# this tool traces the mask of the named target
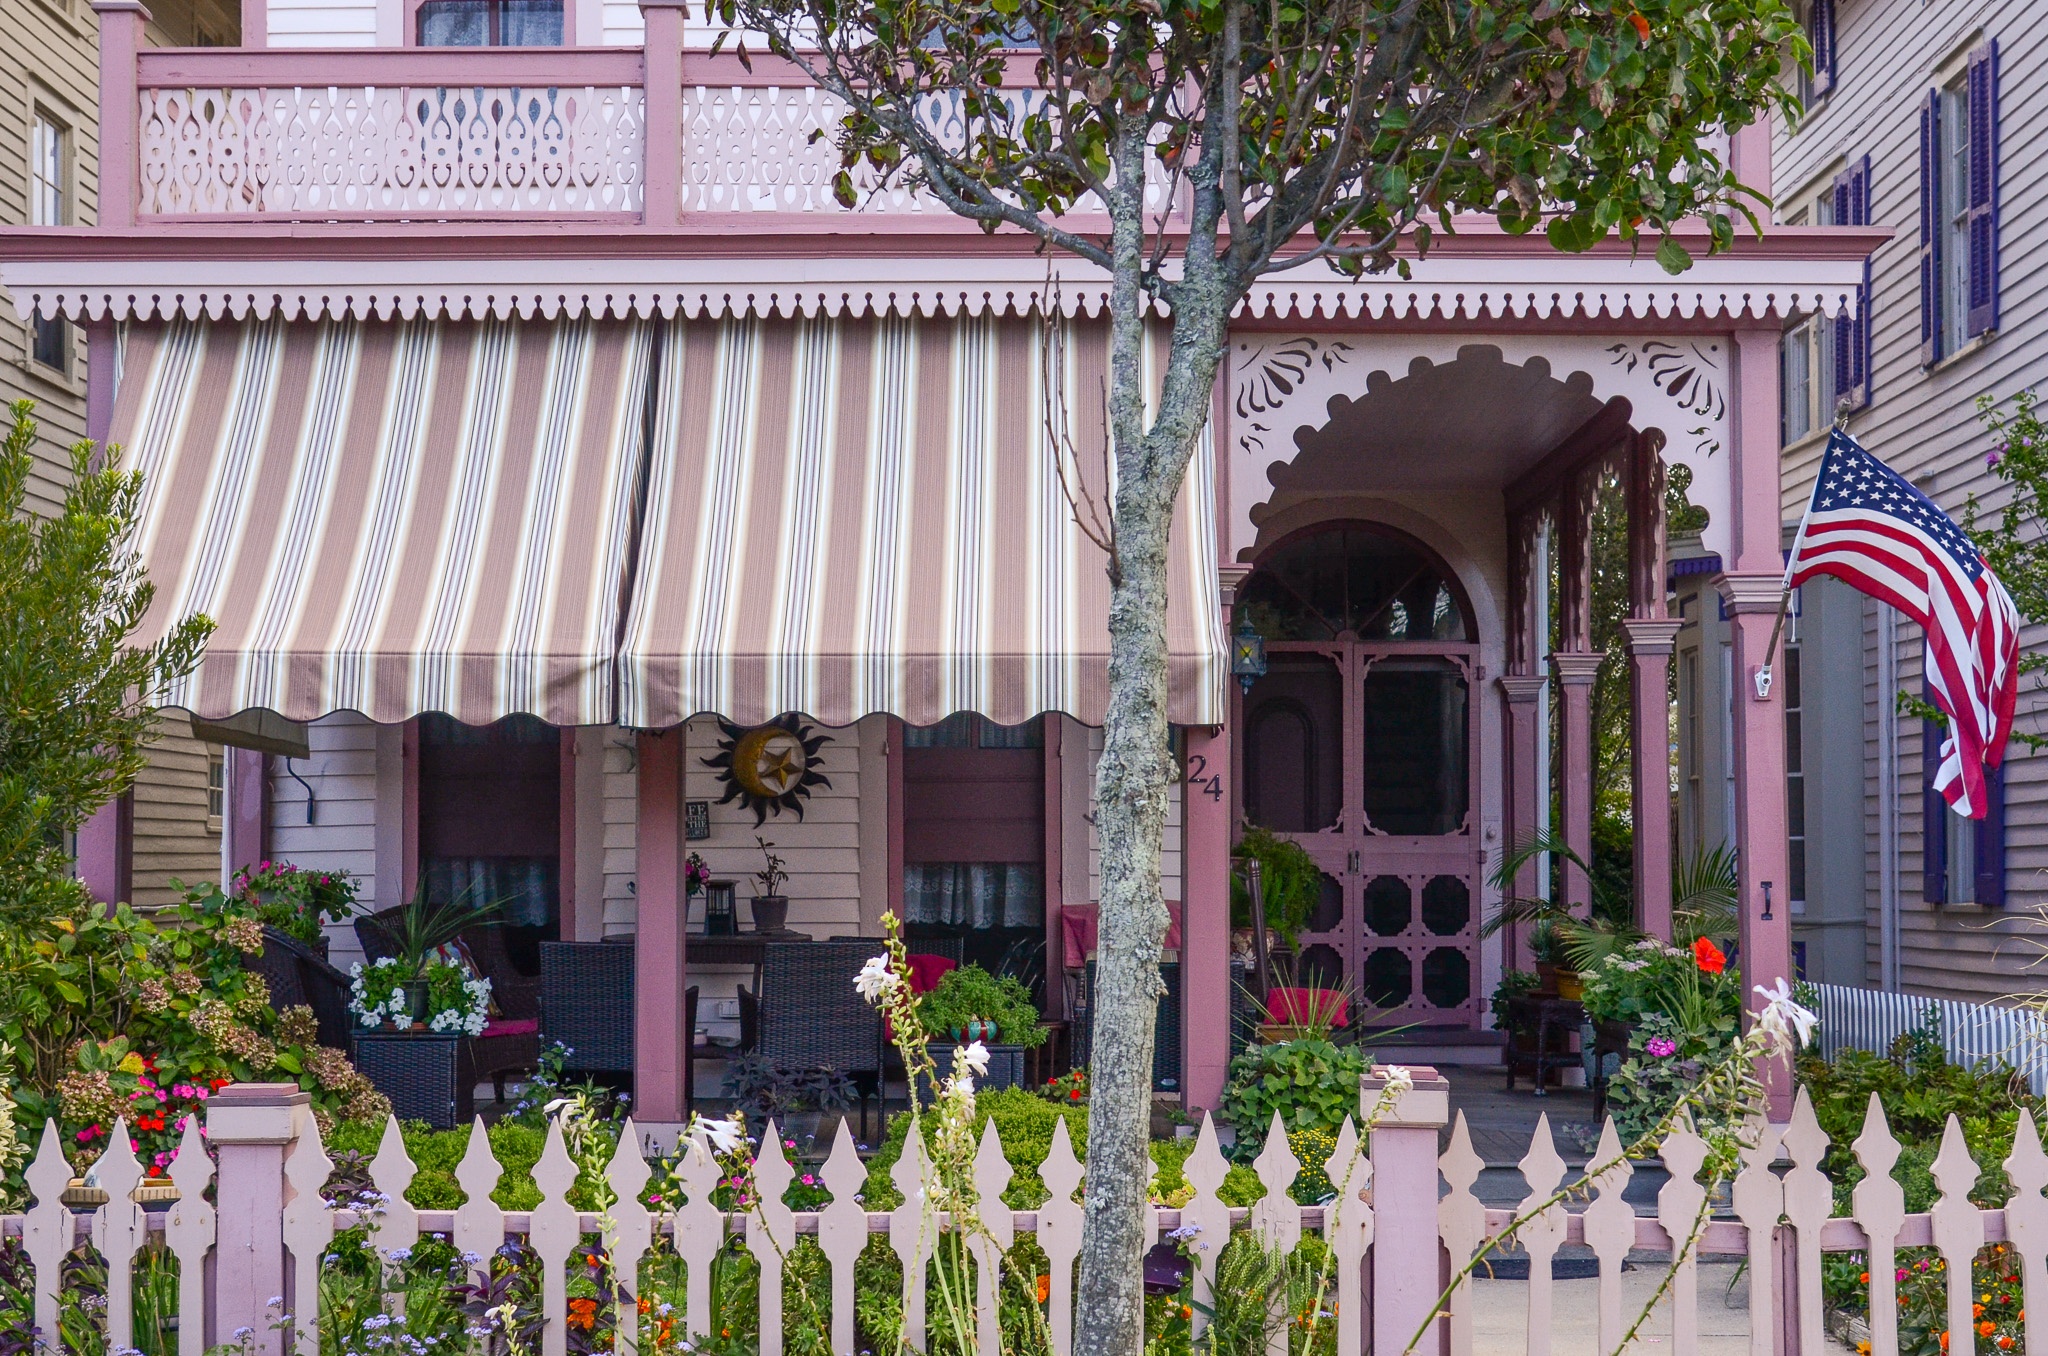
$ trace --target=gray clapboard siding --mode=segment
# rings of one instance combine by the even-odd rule
[[[1851,417],[1851,429],[1871,450],[1922,485],[1943,507],[1960,516],[1973,494],[1988,513],[2005,503],[2005,489],[1984,463],[1992,441],[1976,419],[1978,395],[2006,396],[2048,372],[2048,167],[2032,150],[2048,133],[2048,6],[2016,0],[1926,5],[1919,0],[1837,0],[1837,85],[1793,133],[1780,126],[1774,149],[1774,183],[1781,196],[1806,193],[1834,164],[1869,154],[1872,218],[1895,234],[1873,257],[1872,407]],[[1918,250],[1919,111],[1940,65],[1978,40],[1996,37],[2000,51],[2000,333],[1928,371],[1920,366]],[[2010,752],[2007,788],[2007,907],[2001,912],[1922,903],[1921,738],[1918,721],[1900,721],[1899,755],[1902,978],[1907,989],[1990,1001],[2039,984],[2024,968],[2038,953],[2022,944],[2027,913],[2048,903],[2048,763],[2017,746]],[[1878,979],[1878,727],[1893,716],[1892,694],[1877,690],[1877,611],[1870,607],[1863,626],[1863,710],[1868,979]],[[1795,522],[1810,492],[1820,446],[1816,442],[1789,449],[1782,466],[1786,523]],[[1918,691],[1922,641],[1917,626],[1898,627],[1899,686]],[[2022,692],[2018,729],[2048,734],[2048,697]],[[2029,626],[2021,639],[2033,651],[2048,643],[2048,627]]]

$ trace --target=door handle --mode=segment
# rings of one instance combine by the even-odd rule
[[[1348,852],[1347,865],[1347,871],[1352,875],[1358,874],[1361,868],[1360,853],[1356,848]]]

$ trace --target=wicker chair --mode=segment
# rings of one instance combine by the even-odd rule
[[[770,1061],[841,1072],[853,1082],[860,1095],[863,1133],[867,1130],[867,1102],[881,1091],[882,1025],[880,1014],[855,991],[852,980],[873,951],[872,938],[852,941],[773,943],[766,945],[759,1008],[759,1053]]]
[[[571,1052],[564,1061],[565,1070],[588,1074],[630,1076],[634,1067],[635,947],[628,945],[604,943],[546,942],[540,943],[541,973],[539,1001],[540,1041],[561,1044]]]
[[[291,1006],[308,1006],[314,1011],[320,1045],[350,1053],[354,1028],[349,1009],[350,979],[322,957],[292,937],[269,926],[264,927],[264,952],[245,959],[245,967],[265,977],[273,1007],[280,1011]]]
[[[540,978],[521,975],[512,965],[496,927],[488,924],[465,930],[458,938],[492,987],[492,999],[499,1013],[488,1021],[482,1034],[469,1040],[476,1076],[490,1078],[498,1102],[504,1102],[507,1076],[537,1069],[540,1047]],[[356,917],[353,926],[367,956],[374,961],[395,954],[396,948],[387,922],[398,910]]]
[[[1159,999],[1156,1019],[1153,1067],[1154,1089],[1160,1091],[1179,1091],[1180,1085],[1182,1046],[1181,967],[1180,962],[1162,962],[1159,968],[1163,991]],[[1073,1062],[1075,1067],[1086,1067],[1092,1054],[1096,960],[1090,958],[1085,967],[1085,976],[1080,999],[1073,1011]]]

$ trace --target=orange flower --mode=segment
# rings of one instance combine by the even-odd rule
[[[1940,1350],[1944,1352],[1948,1351],[1950,1346],[1950,1336],[1948,1331],[1944,1330],[1938,1334]]]
[[[1990,1320],[1986,1320],[1978,1324],[1977,1331],[1980,1336],[1991,1336],[1996,1330],[1996,1324]]]
[[[1041,1274],[1037,1276],[1035,1290],[1037,1301],[1042,1304],[1048,1302],[1050,1291],[1050,1274]]]
[[[2002,1350],[2010,1350],[2015,1344],[2013,1337],[2009,1334],[2000,1336],[1997,1341],[1997,1346]]]
[[[639,1297],[637,1305],[638,1314],[645,1315],[652,1311],[652,1302],[650,1298],[646,1296]]]
[[[1973,1317],[1981,1317],[1984,1311],[1985,1306],[1981,1303],[1977,1303],[1973,1305]]]
[[[594,1329],[596,1321],[597,1302],[594,1298],[578,1297],[570,1300],[568,1306],[569,1312],[567,1321],[571,1326],[587,1331]]]
[[[1640,41],[1647,43],[1651,36],[1651,28],[1646,18],[1636,11],[1632,11],[1628,16],[1628,20],[1638,33]]]
[[[1859,1283],[1868,1285],[1870,1279],[1870,1273],[1866,1271],[1859,1275]]]
[[[1696,964],[1701,971],[1708,974],[1719,974],[1724,971],[1726,964],[1726,957],[1710,939],[1703,936],[1695,940],[1692,948]]]

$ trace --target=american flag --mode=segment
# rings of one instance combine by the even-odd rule
[[[1788,589],[1818,575],[1830,575],[1893,606],[1923,626],[1926,640],[1926,673],[1935,704],[1949,718],[1933,785],[1960,814],[1980,819],[1986,811],[1984,768],[2000,766],[2015,712],[2019,616],[2008,594],[1960,526],[1916,488],[1838,428],[1831,434],[1810,503],[1787,566]]]

